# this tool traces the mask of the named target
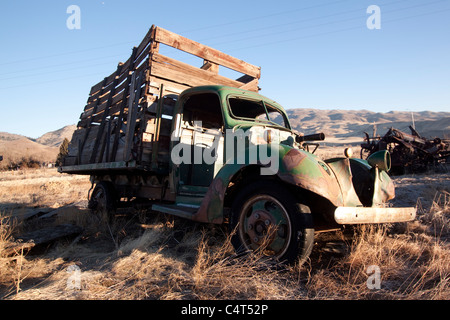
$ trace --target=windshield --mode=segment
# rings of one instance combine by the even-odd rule
[[[233,117],[253,121],[270,123],[270,124],[288,128],[286,119],[282,113],[277,109],[269,104],[262,101],[249,100],[238,98],[230,98],[228,99],[231,112]]]

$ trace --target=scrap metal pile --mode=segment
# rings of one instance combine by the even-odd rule
[[[361,145],[361,157],[363,160],[378,150],[387,150],[391,153],[392,165],[391,174],[395,175],[399,175],[407,173],[417,173],[424,172],[431,169],[438,171],[447,171],[446,164],[450,162],[450,140],[441,138],[427,139],[421,136],[414,128],[410,126],[411,135],[394,128],[389,129],[387,133],[382,137],[369,137],[369,134],[365,132],[365,136],[364,141]]]

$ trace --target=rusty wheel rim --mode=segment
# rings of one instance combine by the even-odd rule
[[[289,215],[285,207],[275,198],[269,195],[256,195],[245,202],[241,210],[238,230],[239,236],[246,250],[249,250],[262,253],[263,255],[272,256],[277,259],[281,258],[285,254],[289,247],[291,239],[292,225]]]

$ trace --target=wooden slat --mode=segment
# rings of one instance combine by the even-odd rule
[[[155,37],[155,41],[168,45],[175,48],[197,56],[201,58],[226,67],[231,69],[251,76],[260,79],[260,67],[255,66],[210,47],[204,45],[164,29],[156,26]]]
[[[104,89],[114,80],[116,71],[114,73],[110,75],[100,82],[95,85],[91,88],[90,95],[93,95],[102,89],[103,89],[103,92],[105,92]]]
[[[122,91],[122,90],[127,91],[126,89],[128,88],[129,84],[128,82],[127,84],[127,80],[129,76],[128,74],[127,77],[116,89],[116,94]]]
[[[258,79],[255,79],[247,83],[240,86],[239,88],[242,89],[252,91],[258,92],[259,90],[258,83]]]
[[[121,101],[124,97],[125,93],[125,90],[121,90],[123,91],[118,94],[114,95],[114,96],[111,100],[111,106],[113,106],[121,102]],[[92,116],[93,112],[93,108],[91,108],[83,113],[81,117],[81,119],[84,119],[89,117]],[[105,109],[108,101],[105,101],[105,102],[97,107],[97,112],[96,114],[102,113]]]
[[[131,64],[132,57],[130,57],[127,61],[123,63],[122,73],[128,73],[130,71],[129,68]]]
[[[103,86],[103,79],[102,81],[91,87],[90,95],[92,95],[101,90]]]
[[[144,38],[139,45],[136,50],[136,54],[135,56],[136,58],[139,57],[144,50],[149,44],[152,39],[152,38],[154,31],[154,26],[152,26],[149,30]]]
[[[163,84],[165,88],[166,93],[169,92],[170,94],[174,94],[178,95],[179,94],[183,91],[190,88],[189,86],[179,84],[169,80],[159,78],[152,76],[149,81],[150,85],[148,93],[155,95],[159,95],[159,89],[161,84]]]
[[[173,70],[169,67],[165,65],[159,64],[153,64],[151,70],[151,75],[154,76],[167,79],[174,82],[189,86],[189,87],[205,85],[211,85],[216,83],[209,81],[192,76],[191,77],[187,77],[180,71]]]
[[[233,80],[210,71],[194,67],[190,65],[159,54],[153,54],[151,58],[152,62],[150,69],[151,75],[157,76],[175,81],[182,84],[186,84],[192,86],[210,84],[220,84],[235,87],[239,87],[243,85],[243,83]]]

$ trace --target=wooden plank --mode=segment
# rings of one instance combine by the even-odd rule
[[[118,79],[118,81],[116,83],[116,87],[121,84],[127,79],[129,71],[128,69],[123,69],[123,66],[122,69],[120,73],[120,74],[117,75]],[[116,91],[117,93],[117,88]]]
[[[74,236],[79,234],[84,230],[80,227],[75,225],[67,224],[64,224],[36,230],[19,236],[18,235],[17,240],[20,240],[24,242],[32,242],[36,245],[45,244],[65,237],[69,237]]]
[[[147,52],[145,52],[140,55],[142,56],[137,57],[135,63],[135,67],[138,68],[146,58],[148,58],[149,53]]]
[[[174,82],[189,86],[190,87],[205,85],[212,85],[216,83],[209,81],[192,76],[187,78],[184,73],[179,71],[173,70],[169,67],[165,65],[159,64],[154,64],[151,68],[151,75],[154,76],[167,79]]]
[[[124,73],[128,73],[130,70],[131,63],[132,57],[134,60],[133,56],[129,56],[131,57],[125,62],[123,64],[122,72]]]
[[[255,79],[247,83],[240,86],[239,88],[242,89],[252,91],[258,92],[259,90],[258,83],[258,79]]]
[[[191,86],[195,86],[209,84],[217,84],[235,87],[240,87],[243,83],[239,82],[217,74],[217,73],[199,68],[194,67],[190,65],[159,54],[153,54],[151,58],[152,62],[150,69],[151,75],[157,76],[161,78],[165,78],[182,84],[186,84]]]
[[[130,75],[127,74],[127,75],[124,81],[117,86],[116,90],[116,94],[117,94],[123,90],[124,90],[126,93],[129,85],[129,83],[127,83],[127,80]]]
[[[162,84],[164,85],[166,93],[174,94],[178,95],[183,91],[190,88],[190,87],[186,85],[182,85],[169,80],[159,78],[152,76],[149,82],[150,84],[148,92],[149,94],[158,95],[160,86]]]
[[[139,57],[144,50],[150,43],[153,37],[154,31],[154,25],[152,25],[152,26],[149,30],[144,38],[139,45],[136,50],[136,58]]]
[[[106,78],[106,83],[104,85],[104,92],[106,92],[106,90],[110,90],[112,88],[109,88],[113,83],[115,81],[118,74],[117,68],[115,72],[114,72]],[[120,63],[119,65],[121,65]]]
[[[97,101],[97,100],[87,105],[86,106],[84,112],[81,114],[80,119],[84,119],[87,118],[93,114],[93,106],[97,104],[96,112],[98,113],[104,110],[109,97],[107,96],[109,95],[104,95],[104,98],[101,99]],[[113,98],[112,104],[116,103],[122,99],[124,94],[124,89],[126,85],[126,82],[115,89],[115,94]],[[108,94],[111,92],[109,91],[106,93]]]
[[[104,80],[101,81],[93,86],[92,87],[90,93],[90,95],[92,95],[101,90],[103,86]]]
[[[233,57],[220,51],[184,37],[164,29],[160,27],[156,27],[155,36],[155,41],[159,42],[194,55],[209,61],[251,76],[260,79],[260,67],[252,65],[242,60]]]
[[[83,115],[87,117],[92,117],[92,122],[101,123],[101,119],[103,118],[104,112],[107,109],[108,101],[107,101],[102,104],[103,105],[98,106],[95,114],[92,114],[92,110],[88,111],[84,114]],[[112,106],[110,106],[109,116],[110,115],[112,115],[120,111],[121,107],[123,101],[122,96],[119,95],[112,99]],[[145,88],[141,88],[140,94],[140,98],[142,98],[142,101],[145,94]]]

